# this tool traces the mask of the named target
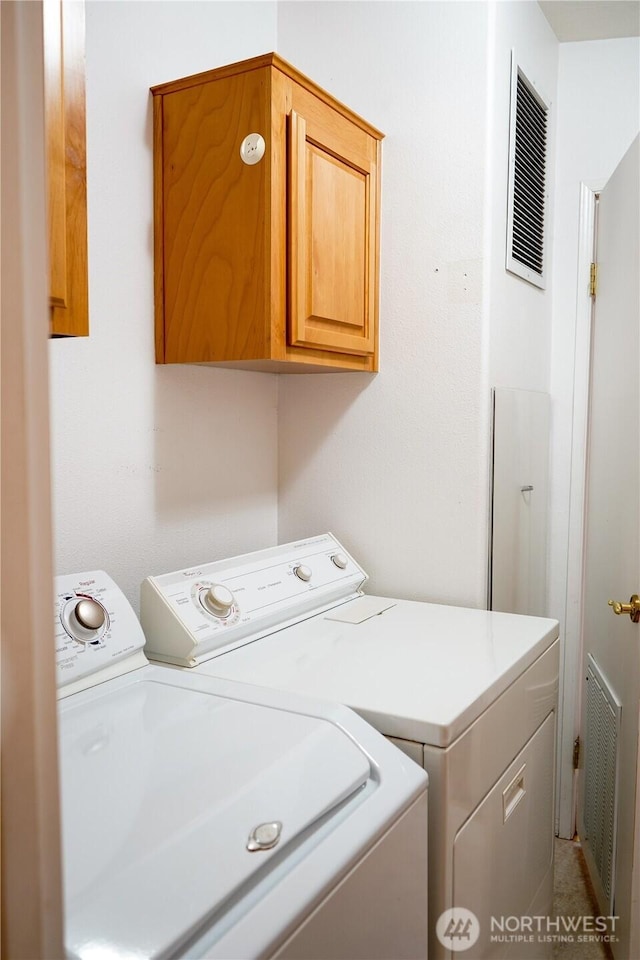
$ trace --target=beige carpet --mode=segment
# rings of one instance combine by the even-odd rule
[[[579,842],[555,839],[554,913],[556,917],[568,917],[599,916],[600,912],[589,881],[583,854]],[[608,945],[597,941],[583,942],[555,942],[553,949],[553,960],[600,960],[613,958]]]

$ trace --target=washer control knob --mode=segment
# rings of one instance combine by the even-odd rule
[[[206,592],[203,599],[203,603],[207,610],[217,617],[224,618],[230,614],[234,603],[234,595],[229,589],[222,585],[218,584],[213,584]]]
[[[337,553],[331,556],[331,560],[335,566],[342,570],[345,569],[348,563],[347,557],[342,553]]]
[[[105,612],[103,607],[97,601],[86,598],[79,601],[74,610],[74,615],[80,626],[88,630],[99,630],[105,622]]]
[[[100,602],[90,597],[81,595],[67,596],[60,610],[60,620],[65,631],[72,639],[84,644],[93,644],[99,642],[109,628],[109,618],[106,610]]]
[[[312,574],[312,570],[308,567],[304,565],[299,565],[294,568],[294,574],[301,580],[305,582],[311,581]]]

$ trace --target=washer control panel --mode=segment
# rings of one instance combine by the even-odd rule
[[[56,577],[54,583],[54,623],[57,681],[58,688],[103,670],[141,650],[144,645],[144,637],[139,623],[128,601],[120,589],[104,571],[98,570]]]
[[[141,590],[141,623],[147,638],[146,652],[149,657],[190,666],[291,623],[357,595],[367,576],[331,533],[256,552],[226,560],[208,563],[145,580]]]

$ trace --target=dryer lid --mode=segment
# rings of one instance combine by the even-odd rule
[[[148,667],[115,688],[109,683],[66,700],[60,709],[60,749],[66,913],[66,946],[69,955],[89,958],[115,956],[150,958],[180,951],[190,938],[217,922],[249,881],[270,872],[272,856],[279,864],[288,845],[365,784],[372,774],[368,758],[349,736],[331,721],[216,696],[203,690],[182,688],[179,679],[146,679]],[[250,835],[259,824],[281,822],[279,841],[270,849],[247,850]]]

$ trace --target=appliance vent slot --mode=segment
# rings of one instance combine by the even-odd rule
[[[546,178],[547,164],[547,137],[549,104],[525,75],[512,53],[512,76],[509,163],[509,187],[506,266],[507,270],[541,288],[545,287],[544,258],[545,254],[545,228],[547,192]]]
[[[584,835],[583,840],[588,846],[590,857],[597,871],[604,897],[609,902],[610,914],[614,913],[614,895],[617,813],[617,790],[619,755],[619,740],[621,717],[621,704],[593,657],[589,654],[586,678],[586,720],[585,743]]]

